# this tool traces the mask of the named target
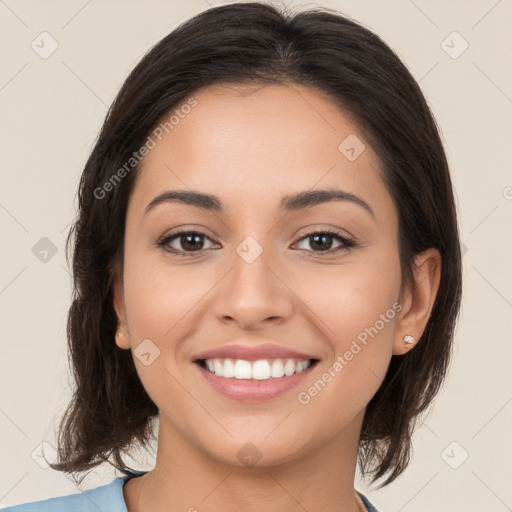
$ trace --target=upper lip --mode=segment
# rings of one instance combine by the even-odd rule
[[[301,359],[305,360],[316,359],[314,356],[278,345],[266,343],[256,344],[255,346],[254,341],[249,344],[244,344],[238,343],[225,345],[204,351],[193,356],[193,361],[218,358],[221,359],[227,358],[236,359],[241,359],[251,361],[270,358],[281,358],[285,359],[290,358]]]

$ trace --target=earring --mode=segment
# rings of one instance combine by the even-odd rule
[[[411,348],[412,344],[414,343],[415,339],[413,336],[409,335],[405,335],[403,338],[403,339],[406,344],[406,348]]]
[[[120,331],[119,331],[116,333],[118,337],[122,337],[124,334]]]

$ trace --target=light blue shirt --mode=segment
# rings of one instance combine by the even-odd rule
[[[61,497],[52,498],[40,501],[8,507],[2,510],[2,512],[128,512],[123,494],[123,487],[125,482],[132,477],[144,474],[144,472],[134,472],[129,476],[118,477],[109,484],[101,486],[75,494]]]
[[[123,487],[126,481],[133,477],[142,475],[146,472],[134,472],[129,476],[118,477],[109,484],[101,486],[75,494],[61,497],[52,498],[40,501],[4,508],[1,512],[128,512],[123,494]],[[378,512],[363,494],[357,491],[362,500],[369,512]]]

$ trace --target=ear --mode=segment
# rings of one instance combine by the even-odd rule
[[[439,251],[434,248],[430,248],[414,257],[415,265],[413,271],[414,281],[409,289],[403,291],[400,302],[402,306],[396,328],[396,338],[393,345],[393,355],[403,355],[416,345],[425,330],[439,287],[441,272],[441,257]],[[414,337],[414,343],[406,343],[403,338],[407,335]]]
[[[118,326],[115,337],[115,342],[118,347],[124,349],[129,349],[130,347],[129,333],[127,329],[126,310],[124,300],[124,293],[122,283],[122,279],[119,272],[117,270],[114,275],[112,287],[113,306],[117,316]]]

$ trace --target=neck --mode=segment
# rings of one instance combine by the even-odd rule
[[[272,465],[248,467],[228,464],[210,456],[183,436],[161,415],[159,428],[157,461],[155,467],[150,473],[139,478],[139,484],[132,486],[130,494],[125,496],[129,512],[168,512],[176,510],[196,511],[207,510],[211,512],[259,511],[263,508],[266,512],[291,511],[337,510],[341,512],[357,512],[364,509],[354,490],[354,478],[358,444],[362,415],[336,436],[321,446],[312,446],[309,452],[301,457]]]

